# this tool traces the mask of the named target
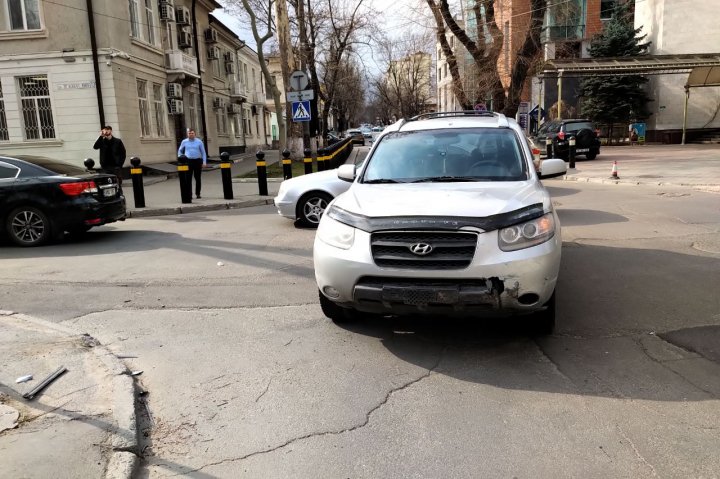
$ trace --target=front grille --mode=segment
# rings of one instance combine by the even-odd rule
[[[473,259],[477,242],[477,234],[470,232],[376,232],[371,235],[371,249],[375,263],[379,266],[406,269],[430,269],[441,270],[462,269],[468,267]],[[419,254],[412,252],[411,247],[429,245],[432,250],[427,254]]]

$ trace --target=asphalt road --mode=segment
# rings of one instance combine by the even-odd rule
[[[340,328],[324,318],[317,303],[310,250],[315,231],[299,230],[268,207],[133,220],[97,229],[83,241],[34,249],[0,248],[0,303],[3,308],[77,325],[120,354],[138,357],[126,360],[131,370],[143,370],[139,385],[147,390],[154,423],[145,420],[144,466],[139,477],[164,477],[179,474],[202,478],[221,477],[717,477],[720,472],[720,357],[716,345],[720,336],[720,217],[716,195],[682,188],[608,185],[548,180],[563,226],[563,261],[558,293],[558,331],[549,338],[532,338],[522,321],[454,321],[434,319],[368,320]]]

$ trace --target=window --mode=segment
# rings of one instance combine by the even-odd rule
[[[228,131],[227,112],[225,108],[220,108],[216,110],[216,116],[217,130],[219,135],[227,135]]]
[[[260,136],[259,116],[259,115],[260,114],[256,114],[255,119],[255,132],[256,136]]]
[[[3,162],[4,163],[0,163],[0,179],[13,179],[17,177],[20,171],[19,168],[16,167]]]
[[[6,118],[4,102],[2,89],[2,85],[0,82],[0,141],[8,141],[9,137],[8,128]]]
[[[143,40],[152,45],[157,45],[155,15],[153,9],[153,0],[129,0],[129,6],[131,34],[132,38]],[[140,1],[144,2],[141,8]]]
[[[55,138],[55,131],[47,75],[37,75],[33,76],[25,76],[17,78],[23,121],[24,136],[26,140],[49,139]]]
[[[601,20],[609,20],[613,17],[614,9],[616,4],[616,0],[601,0],[600,5],[600,16]]]
[[[141,137],[149,137],[151,133],[150,127],[147,91],[147,81],[137,79],[137,92],[140,117]]]
[[[9,26],[11,30],[36,30],[41,29],[39,9],[39,0],[7,0],[7,11],[9,19]]]
[[[244,108],[243,113],[243,122],[244,130],[246,135],[252,135],[250,117],[251,116],[251,112],[249,108]]]
[[[216,60],[211,60],[213,66],[213,70],[214,76],[218,77],[222,77],[220,65],[221,62],[220,59],[214,59]],[[224,53],[221,49],[220,52],[220,58],[223,58],[223,53]]]
[[[198,125],[196,119],[196,109],[195,105],[196,99],[197,94],[193,92],[188,92],[186,114],[185,120],[189,128],[194,128],[198,134]]]
[[[134,38],[140,38],[140,30],[139,9],[138,0],[129,0],[130,21],[131,29],[131,36]]]
[[[153,84],[153,110],[155,122],[155,133],[157,137],[166,137],[165,116],[166,118],[163,95],[163,87],[159,84]]]
[[[155,26],[154,15],[152,7],[152,0],[145,0],[145,39],[149,44],[156,45],[155,32]]]
[[[242,135],[242,125],[240,115],[233,115],[233,125],[234,133],[236,137],[241,137]]]

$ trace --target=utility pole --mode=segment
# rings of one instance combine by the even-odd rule
[[[289,84],[291,74],[295,69],[295,62],[292,53],[292,48],[287,4],[287,0],[278,0],[275,2],[276,8],[276,18],[281,70],[284,81],[286,91],[282,92],[283,96],[287,91],[287,87]],[[285,113],[288,136],[294,136],[297,131],[296,125],[292,121],[292,106],[290,102],[286,101],[286,108]]]
[[[305,18],[305,13],[304,0],[297,0],[297,14],[299,26],[300,42],[300,61],[301,65],[300,69],[304,72],[307,72],[308,51],[307,32]],[[303,150],[310,148],[310,122],[303,122]],[[311,103],[318,101],[315,98]]]

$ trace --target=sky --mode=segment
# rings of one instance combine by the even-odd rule
[[[421,28],[419,22],[420,16],[416,10],[428,11],[424,0],[365,0],[364,3],[372,7],[380,13],[375,19],[378,23],[378,29],[387,33],[391,36],[400,39],[408,30]],[[243,27],[238,20],[221,9],[217,9],[212,13],[232,30],[252,48],[256,49],[255,41],[250,30]],[[226,3],[221,0],[221,4]]]

